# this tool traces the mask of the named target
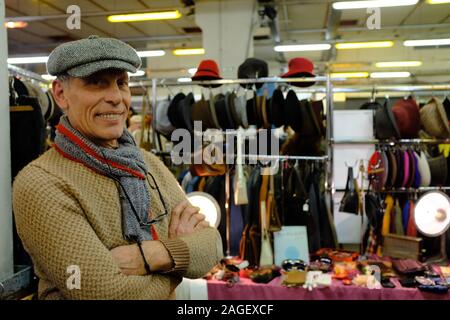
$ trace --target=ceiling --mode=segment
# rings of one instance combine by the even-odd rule
[[[268,61],[271,75],[277,75],[290,58],[303,56],[313,60],[318,70],[322,70],[326,64],[334,71],[388,71],[375,68],[374,62],[381,61],[417,60],[424,61],[421,67],[394,69],[391,71],[409,71],[414,75],[408,82],[449,82],[450,68],[450,48],[437,48],[417,49],[403,46],[402,41],[408,39],[450,38],[450,4],[431,5],[422,0],[417,5],[391,8],[381,8],[381,30],[368,30],[366,26],[368,15],[365,9],[337,11],[331,8],[332,1],[318,0],[301,1],[285,0],[274,1],[259,1],[259,8],[269,4],[276,9],[279,34],[282,44],[349,41],[390,40],[396,41],[394,47],[379,49],[338,50],[334,52],[297,52],[284,54],[285,59],[281,64],[273,49],[274,41],[267,31],[266,19],[261,19],[259,28],[255,29],[254,56]],[[46,55],[57,45],[63,42],[86,37],[92,34],[122,39],[138,49],[171,49],[183,46],[190,47],[202,47],[202,34],[195,22],[195,7],[188,7],[183,4],[188,1],[172,0],[131,0],[127,1],[111,0],[6,0],[6,18],[30,16],[35,17],[38,21],[31,21],[25,29],[8,29],[9,56]],[[187,68],[197,66],[203,56],[176,57],[168,50],[164,57],[149,58],[146,66],[150,76],[162,77],[187,76]],[[183,14],[182,19],[172,20],[125,23],[109,23],[106,18],[108,12],[121,12],[165,10],[166,9],[179,9]],[[66,26],[66,18],[60,16],[66,14],[66,8],[75,3],[80,7],[82,15],[81,30],[69,30]],[[26,69],[45,74],[45,65],[21,65]]]

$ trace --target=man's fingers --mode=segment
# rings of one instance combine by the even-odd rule
[[[180,221],[180,217],[182,213],[189,204],[188,200],[185,200],[183,201],[173,208],[171,215],[171,219],[169,229],[169,237],[172,237],[176,235],[176,231],[178,227]]]
[[[209,222],[205,220],[204,220],[200,222],[195,226],[194,230],[200,230],[210,226]]]
[[[179,226],[181,226],[185,227],[189,225],[189,221],[193,215],[197,214],[198,213],[200,209],[191,205],[187,207],[186,207],[182,213],[180,217]]]
[[[190,218],[187,225],[188,227],[188,228],[192,229],[199,223],[205,219],[205,217],[204,215],[200,213],[195,213],[197,214],[193,214]]]

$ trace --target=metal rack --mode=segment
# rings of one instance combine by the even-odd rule
[[[174,79],[153,79],[130,83],[130,87],[152,87],[152,106],[153,114],[155,114],[157,99],[157,87],[182,86],[189,86],[200,85],[206,87],[220,84],[221,85],[265,83],[272,83],[287,84],[303,82],[325,82],[325,87],[317,88],[309,88],[301,89],[295,88],[295,92],[316,93],[314,92],[326,93],[327,103],[326,110],[327,132],[326,138],[329,140],[332,139],[332,121],[333,103],[332,80],[329,74],[322,76],[284,79],[276,77],[272,78],[244,79],[228,79],[201,81],[179,82]],[[265,155],[245,155],[243,157],[270,160],[286,159],[293,160],[307,160],[322,161],[327,163],[325,188],[332,184],[333,175],[332,172],[332,150],[328,147],[328,155],[320,157],[310,156],[287,156],[279,155],[275,156]],[[226,178],[226,203],[225,205],[227,218],[230,216],[229,195],[229,174],[227,169]],[[229,231],[227,231],[227,250],[226,254],[229,255],[230,251]],[[156,117],[153,117],[152,127],[156,128]],[[156,133],[153,129],[153,138],[156,143]],[[227,230],[230,230],[229,223],[229,219],[227,219]],[[339,81],[345,79],[333,79],[333,81]],[[160,148],[155,152],[161,152]],[[334,208],[331,202],[330,208]],[[333,201],[331,196],[329,200]]]
[[[39,82],[47,85],[50,84],[50,81],[46,80],[40,75],[31,71],[18,67],[14,65],[8,64],[8,71],[16,75],[22,76]]]
[[[450,144],[450,139],[409,139],[389,140],[385,141],[376,139],[370,139],[368,140],[330,140],[330,143],[335,144],[374,144],[390,146],[399,145],[403,145],[407,144],[411,145],[430,144]]]

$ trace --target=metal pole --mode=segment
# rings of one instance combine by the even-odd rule
[[[13,275],[13,246],[12,223],[11,184],[11,166],[10,143],[10,122],[8,89],[8,68],[7,64],[8,50],[6,28],[0,28],[0,42],[4,44],[0,48],[0,88],[4,88],[0,92],[0,125],[0,281]],[[0,25],[4,26],[5,8],[5,0],[0,0]]]
[[[153,145],[156,146],[157,150],[162,150],[162,146],[160,145],[159,145],[156,132],[156,113],[157,93],[157,87],[156,82],[157,84],[157,79],[152,79],[152,131],[153,141]]]

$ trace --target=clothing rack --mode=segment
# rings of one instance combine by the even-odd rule
[[[141,87],[147,92],[146,88],[152,86],[152,107],[153,115],[156,115],[157,93],[157,87],[182,86],[195,86],[193,85],[211,86],[219,84],[224,85],[238,84],[273,83],[287,84],[303,82],[325,82],[325,87],[319,88],[311,88],[301,89],[295,88],[295,92],[299,92],[312,93],[317,92],[326,93],[327,100],[326,113],[327,128],[326,137],[329,141],[332,137],[333,97],[333,92],[331,76],[328,74],[323,76],[296,78],[281,78],[277,77],[269,78],[247,79],[228,79],[201,81],[179,82],[174,79],[157,79],[145,80],[137,82],[130,82],[129,87]],[[327,165],[325,184],[325,188],[333,184],[332,161],[332,148],[328,148],[328,156],[324,157],[304,156],[276,156],[254,155],[244,155],[244,157],[256,157],[259,159],[281,159],[304,160],[310,160],[325,161]],[[228,169],[225,175],[226,183],[226,201],[225,205],[226,211],[226,216],[230,218],[230,204],[229,173]],[[228,257],[230,252],[229,229],[229,219],[227,219],[227,248],[226,253]],[[156,129],[156,116],[153,117],[152,127]],[[153,141],[157,142],[156,135],[156,131],[153,129]],[[330,197],[330,208],[333,208],[332,197]],[[345,80],[346,79],[336,78],[333,81]],[[161,146],[156,150],[161,152]]]
[[[301,156],[279,155],[267,155],[247,154],[243,154],[242,156],[246,158],[252,159],[254,158],[268,160],[302,160],[319,161],[324,162],[328,160],[328,156]],[[166,151],[160,151],[152,148],[151,152],[156,155],[170,156],[172,152]],[[233,155],[236,156],[236,154]]]
[[[381,190],[380,193],[414,193],[432,191],[438,190],[445,191],[450,191],[450,186],[437,186],[433,187],[432,186],[428,187],[410,188],[395,188],[391,189]]]
[[[384,141],[376,139],[369,139],[367,140],[331,140],[330,143],[335,144],[376,144],[389,146],[409,144],[411,145],[432,144],[450,144],[450,139],[403,139],[388,141]]]
[[[31,71],[23,69],[14,65],[8,64],[8,71],[16,75],[17,75],[31,79],[37,81],[46,85],[50,85],[50,81],[46,80],[40,75]]]

